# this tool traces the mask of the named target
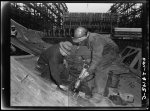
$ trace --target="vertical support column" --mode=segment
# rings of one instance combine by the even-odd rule
[[[53,35],[55,38],[55,29],[53,29]]]
[[[66,37],[66,31],[67,30],[63,29],[63,36]]]
[[[59,38],[61,34],[60,33],[60,29],[58,29],[58,36]]]
[[[69,29],[69,37],[70,35],[70,27]]]
[[[110,25],[111,23],[111,28],[110,32],[112,35],[112,27],[113,29],[112,24],[112,14],[110,14],[110,19],[111,21]]]

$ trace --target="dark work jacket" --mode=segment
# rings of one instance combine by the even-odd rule
[[[89,37],[88,38],[85,42],[87,47],[91,50],[91,61],[92,59],[89,69],[89,73],[93,73],[97,67],[104,66],[110,63],[116,59],[119,55],[119,49],[115,42],[113,40],[112,41],[110,37],[108,37],[108,35],[94,33],[90,33]]]
[[[52,77],[50,78],[53,79],[57,85],[63,84],[62,83],[60,78],[60,74],[63,68],[63,62],[64,56],[62,56],[59,50],[59,44],[55,44],[57,45],[54,45],[50,47],[41,53],[41,54],[38,61],[38,65],[42,67],[43,71],[46,67],[46,72],[42,74],[46,74],[44,76],[48,77]]]

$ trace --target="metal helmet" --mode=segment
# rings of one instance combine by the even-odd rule
[[[76,28],[74,32],[74,36],[73,40],[74,42],[78,41],[79,38],[86,36],[88,31],[87,30],[87,29],[83,27],[79,27],[77,28]]]

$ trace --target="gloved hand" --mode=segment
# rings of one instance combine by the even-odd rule
[[[85,79],[83,81],[85,82],[90,80],[94,78],[95,76],[95,72],[94,74],[92,70],[87,69],[86,71],[87,75],[86,73],[87,76],[83,78]]]
[[[81,75],[83,76],[78,77],[82,80],[88,76],[89,76],[89,74],[86,69],[85,72]]]
[[[94,74],[90,74],[82,80],[84,81],[82,82],[87,82],[93,79],[95,76]]]

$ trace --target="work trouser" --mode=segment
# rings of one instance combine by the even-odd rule
[[[110,54],[109,54],[105,56],[104,56],[100,63],[97,67],[94,73],[95,73],[95,76],[93,80],[92,78],[92,80],[88,82],[88,84],[93,93],[96,93],[103,94],[107,81],[108,74],[111,69],[109,68],[112,66],[113,62],[115,62],[119,56],[114,55],[116,56],[114,56]]]
[[[93,89],[93,93],[98,93],[103,95],[107,82],[108,78],[109,71],[110,72],[111,70],[112,74],[113,74],[111,79],[112,79],[111,83],[112,82],[109,87],[116,88],[118,88],[117,84],[118,85],[119,78],[118,77],[120,76],[117,76],[123,73],[129,73],[129,69],[125,67],[124,66],[122,63],[116,61],[120,58],[119,57],[116,59],[114,58],[105,60],[104,58],[102,62],[106,63],[102,65],[97,68],[95,72],[95,79],[94,77],[93,81],[89,81],[92,82],[89,84],[92,84]]]

